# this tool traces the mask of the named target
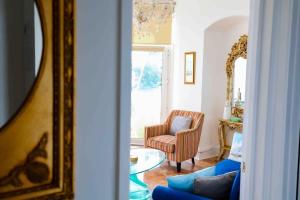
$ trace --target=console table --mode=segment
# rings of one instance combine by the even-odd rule
[[[231,149],[231,147],[230,145],[226,145],[226,127],[227,127],[231,130],[235,130],[241,132],[242,132],[243,127],[243,123],[241,122],[234,122],[227,120],[223,119],[219,119],[218,134],[219,136],[220,150],[218,158],[219,161],[222,158],[226,151]]]

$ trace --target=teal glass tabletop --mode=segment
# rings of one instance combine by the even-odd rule
[[[138,158],[137,162],[130,162],[130,175],[132,175],[142,173],[150,170],[160,165],[165,159],[166,158],[165,153],[159,150],[153,149],[142,148],[139,148],[135,149],[131,149],[130,151],[130,155],[133,155],[138,157]]]

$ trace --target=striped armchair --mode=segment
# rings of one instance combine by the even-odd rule
[[[194,157],[196,156],[198,149],[204,118],[204,113],[187,111],[179,110],[173,110],[169,116],[164,124],[146,127],[145,128],[144,144],[146,148],[147,147],[158,149],[165,152],[168,160],[175,161],[177,164],[177,171],[180,172],[181,168],[181,162],[182,162],[191,158],[194,165]],[[175,116],[188,116],[192,117],[192,123],[190,129],[179,132],[176,133],[176,136],[169,134],[172,121]]]

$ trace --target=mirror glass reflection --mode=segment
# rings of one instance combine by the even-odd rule
[[[241,57],[240,57],[235,61],[234,66],[233,87],[233,101],[234,105],[238,106],[242,106],[245,100],[246,81],[246,70],[247,60]]]
[[[1,0],[0,3],[0,127],[2,127],[17,111],[20,107],[28,94],[35,80],[39,70],[41,60],[43,45],[43,40],[40,16],[36,4],[33,0],[26,0],[21,1],[17,0]]]

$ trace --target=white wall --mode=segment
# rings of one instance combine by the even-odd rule
[[[231,51],[232,45],[237,42],[240,36],[248,33],[248,18],[243,16],[236,16],[222,19],[208,27],[205,32],[204,41],[204,60],[203,69],[201,106],[202,110],[205,114],[206,119],[203,127],[202,138],[200,146],[202,149],[201,151],[219,147],[218,136],[218,119],[222,118],[226,97],[227,79],[225,65],[228,55]],[[230,146],[231,142],[232,134],[228,134],[228,143]]]
[[[205,74],[203,74],[203,64],[205,60],[204,37],[206,28],[220,19],[230,16],[247,16],[249,12],[249,0],[232,0],[222,1],[200,0],[178,0],[177,2],[173,26],[173,52],[174,62],[172,71],[173,77],[170,84],[172,89],[172,102],[170,108],[172,109],[177,108],[198,111],[203,111],[202,103],[203,87],[202,79]],[[184,85],[184,51],[196,51],[196,74],[195,85]],[[208,149],[215,145],[211,138],[206,138],[205,134],[204,132],[200,145],[200,151]],[[215,45],[215,49],[219,49],[219,45]],[[207,118],[205,118],[205,125],[207,122]],[[224,58],[220,58],[224,62],[225,64]],[[225,73],[223,71],[218,73]]]

